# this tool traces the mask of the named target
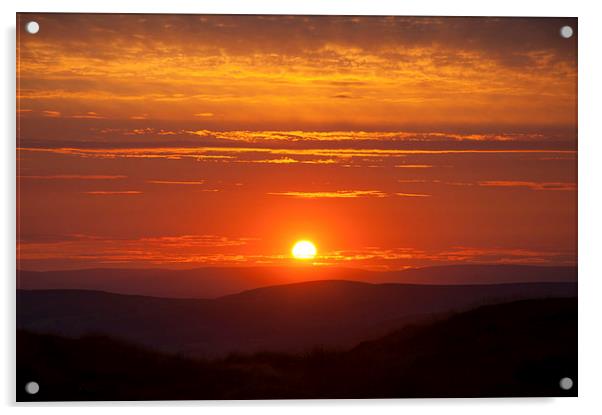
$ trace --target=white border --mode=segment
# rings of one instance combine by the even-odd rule
[[[15,12],[109,12],[279,14],[461,15],[470,16],[575,16],[579,18],[579,273],[580,334],[579,398],[551,399],[491,399],[352,401],[267,401],[245,402],[187,402],[63,404],[43,405],[46,414],[79,413],[82,405],[90,412],[105,413],[109,407],[116,412],[144,411],[149,414],[165,413],[166,406],[189,412],[231,412],[242,410],[249,414],[327,412],[342,410],[352,414],[373,411],[398,414],[403,411],[427,413],[496,414],[531,411],[565,415],[570,411],[601,413],[602,403],[600,387],[602,345],[599,320],[602,289],[601,242],[602,230],[600,217],[602,211],[599,180],[602,176],[602,163],[598,161],[602,152],[602,138],[599,134],[600,108],[597,104],[602,96],[601,80],[602,69],[599,42],[602,38],[600,7],[593,1],[562,1],[528,2],[524,0],[506,0],[498,2],[459,0],[386,1],[382,0],[300,0],[296,1],[274,0],[239,0],[203,1],[169,0],[150,2],[119,0],[60,1],[22,0],[15,4],[1,2],[2,39],[1,46],[2,93],[0,108],[3,131],[0,161],[0,181],[2,233],[0,254],[3,267],[0,303],[2,312],[0,337],[0,404],[12,411],[17,409],[14,403],[14,333],[15,205]],[[20,405],[25,413],[39,409],[41,405]]]

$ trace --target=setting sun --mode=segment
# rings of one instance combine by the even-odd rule
[[[315,246],[312,242],[305,240],[296,242],[292,250],[292,255],[297,259],[311,259],[316,256],[317,250]]]

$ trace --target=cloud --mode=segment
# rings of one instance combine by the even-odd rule
[[[472,182],[460,181],[447,181],[436,179],[398,179],[397,183],[407,183],[411,184],[422,183],[428,183],[452,186],[457,186],[468,187],[475,186],[497,188],[520,188],[528,190],[541,191],[573,191],[577,190],[577,183],[573,182],[546,182],[524,181],[476,181]]]
[[[503,141],[535,141],[545,139],[544,135],[540,133],[507,133],[501,134],[479,133],[429,132],[395,131],[304,131],[297,130],[285,131],[251,131],[247,130],[215,131],[203,129],[205,130],[182,130],[172,132],[176,134],[188,134],[206,137],[213,137],[226,140],[248,142],[268,142],[272,141],[295,142],[320,141],[349,141],[353,140],[374,141],[407,141],[411,142],[424,141]],[[142,131],[147,134],[156,134],[155,129],[146,129]]]
[[[214,115],[213,113],[209,112],[204,112],[202,113],[197,113],[193,115],[196,117],[202,117],[206,118],[209,117],[213,117]]]
[[[183,181],[163,180],[147,180],[147,183],[158,184],[164,184],[185,185],[201,185],[205,183],[205,181],[204,180],[196,181]]]
[[[456,246],[445,249],[390,248],[372,247],[350,250],[339,250],[321,253],[319,259],[323,265],[348,264],[382,270],[402,269],[411,266],[417,266],[439,264],[470,263],[529,264],[540,265],[576,265],[576,251],[526,249],[517,247],[470,247]]]
[[[109,60],[119,58],[119,51],[142,57],[151,52],[163,56],[174,57],[173,48],[157,48],[162,44],[172,44],[179,53],[196,54],[205,50],[215,56],[250,56],[271,53],[277,55],[296,56],[318,50],[342,48],[385,56],[414,47],[448,47],[459,55],[455,59],[461,60],[463,51],[479,52],[510,67],[523,66],[532,63],[529,53],[547,53],[565,62],[575,55],[576,40],[560,40],[557,29],[566,23],[576,27],[576,18],[473,18],[378,16],[285,16],[166,15],[124,16],[90,15],[43,14],[31,16],[47,27],[45,41],[75,54]],[[347,85],[353,81],[340,80],[340,84]],[[437,63],[446,64],[447,60],[440,58]],[[118,49],[112,51],[109,45]],[[156,46],[150,49],[144,45]],[[44,41],[35,39],[43,45]]]
[[[184,264],[201,266],[238,264],[242,265],[289,264],[291,259],[288,252],[257,253],[259,238],[246,236],[237,237],[207,234],[164,235],[135,237],[116,237],[82,234],[63,235],[30,235],[17,241],[17,254],[21,264],[58,264],[63,267],[112,265],[129,263],[138,265],[167,265],[176,267]],[[315,265],[349,266],[379,270],[391,270],[424,265],[464,263],[498,263],[556,265],[560,264],[571,265],[576,264],[576,252],[572,250],[552,250],[517,247],[486,247],[454,246],[437,249],[427,249],[404,247],[385,248],[377,246],[366,246],[354,249],[343,249],[320,252]]]
[[[439,180],[419,179],[400,179],[396,181],[399,183],[410,183],[414,184],[419,183],[437,183],[441,182]]]
[[[60,111],[48,110],[44,110],[43,109],[42,114],[44,117],[56,118],[61,117],[61,113]]]
[[[128,176],[120,175],[85,175],[63,174],[57,175],[19,175],[18,178],[23,179],[48,180],[113,180],[124,179]]]
[[[395,165],[396,168],[430,168],[434,167],[432,165],[420,164],[403,164],[401,165]]]
[[[277,164],[287,164],[298,163],[302,162],[298,160],[290,157],[282,157],[280,158],[269,159],[249,160],[237,160],[238,162],[249,163],[256,163]]]
[[[542,250],[519,248],[496,248],[462,247],[460,246],[438,252],[439,257],[452,262],[474,262],[532,264],[542,264],[553,263],[559,260],[566,263],[575,263],[576,259],[576,253],[572,251],[546,250]]]
[[[70,118],[81,119],[103,119],[107,117],[102,116],[95,112],[88,112],[84,114],[77,114],[69,116]]]
[[[269,192],[268,195],[285,196],[298,198],[315,199],[344,198],[357,198],[372,197],[381,198],[394,196],[405,197],[428,197],[432,196],[428,194],[410,193],[389,193],[377,190],[340,190],[336,191],[328,191],[306,192],[293,191],[283,192]]]
[[[76,119],[102,119],[107,118],[95,112],[90,111],[85,113],[79,114],[65,114],[64,112],[55,110],[42,110],[40,112],[43,117],[50,118]],[[22,110],[18,112],[23,112],[34,113],[36,112],[30,109],[26,110]]]
[[[112,191],[99,190],[95,191],[90,191],[82,192],[89,195],[136,195],[141,194],[144,192],[135,190],[119,191]]]
[[[520,156],[524,159],[531,158],[535,159],[544,155],[574,155],[576,151],[572,150],[488,149],[442,149],[352,148],[324,145],[317,148],[300,146],[261,146],[249,144],[245,146],[183,147],[178,146],[168,147],[131,147],[131,142],[128,147],[116,147],[96,148],[96,144],[91,144],[85,147],[21,147],[17,149],[20,155],[26,153],[63,155],[75,157],[102,159],[145,159],[168,160],[192,160],[205,163],[219,163],[258,164],[286,168],[286,166],[320,166],[324,169],[335,167],[352,168],[397,168],[409,171],[429,170],[436,166],[450,166],[448,155],[465,155],[469,161],[471,156],[504,154]],[[461,166],[465,161],[453,158],[455,166]],[[420,163],[424,160],[429,163]]]
[[[247,258],[239,253],[232,253],[214,252],[218,250],[230,250],[247,245],[256,239],[247,237],[234,238],[216,235],[172,235],[131,238],[113,238],[104,236],[80,234],[73,234],[52,238],[31,236],[26,240],[22,240],[18,242],[17,250],[20,261],[65,261],[88,264],[113,264],[124,263],[147,264],[168,264],[197,263],[202,264],[219,263],[245,262]]]
[[[372,197],[379,197],[377,198],[387,197],[386,193],[376,190],[338,190],[340,191],[318,192],[298,192],[294,191],[284,192],[270,192],[269,195],[284,196],[299,198],[315,199],[332,198],[349,198]]]
[[[490,187],[524,188],[539,191],[573,191],[577,190],[577,184],[569,182],[542,182],[520,181],[484,181],[478,183],[479,186]]]
[[[432,195],[427,194],[409,193],[395,193],[395,195],[403,197],[429,197]]]
[[[354,96],[350,94],[340,93],[338,94],[332,95],[332,98],[343,99],[353,99],[354,97]]]
[[[575,150],[521,149],[394,149],[370,148],[290,148],[268,147],[134,147],[122,148],[114,147],[110,148],[72,147],[18,147],[18,151],[60,154],[84,157],[105,158],[184,158],[233,159],[242,154],[263,154],[289,156],[307,156],[346,159],[353,157],[367,158],[372,157],[378,158],[392,156],[423,155],[469,154],[576,154]]]
[[[46,29],[43,37],[21,36],[19,44],[19,102],[38,111],[48,107],[67,115],[80,108],[92,108],[110,119],[121,120],[148,113],[149,119],[184,120],[195,126],[200,119],[221,129],[286,125],[290,127],[353,125],[368,129],[412,123],[429,125],[489,123],[511,125],[575,125],[577,39],[559,39],[558,28],[565,24],[577,25],[575,19],[356,17],[328,16],[146,16],[143,24],[138,16],[86,16],[72,14],[30,15],[26,18],[37,18]],[[213,117],[202,114],[221,114]]]

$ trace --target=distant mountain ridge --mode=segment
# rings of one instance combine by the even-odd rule
[[[409,323],[431,318],[437,314],[461,311],[481,305],[531,298],[577,297],[576,283],[534,283],[487,285],[450,285],[371,284],[349,281],[317,281],[260,288],[215,299],[178,299],[114,294],[96,291],[68,290],[17,290],[17,328],[77,337],[87,333],[101,333],[159,350],[197,356],[217,356],[235,352],[276,351],[302,351],[320,345],[331,347],[346,347],[380,335]]]
[[[577,268],[569,266],[555,267],[541,266],[493,264],[472,264],[437,266],[382,272],[353,269],[305,266],[283,267],[210,267],[185,270],[150,269],[92,269],[57,271],[31,271],[19,270],[17,274],[17,288],[26,290],[45,289],[70,289],[97,290],[118,293],[173,298],[215,298],[257,288],[292,283],[321,280],[348,280],[372,283],[386,283],[450,285],[519,283],[524,282],[577,282]]]

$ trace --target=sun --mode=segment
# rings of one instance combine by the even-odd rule
[[[311,259],[315,257],[317,253],[317,250],[314,244],[310,241],[304,240],[296,242],[292,249],[292,254],[294,258],[299,259]]]

